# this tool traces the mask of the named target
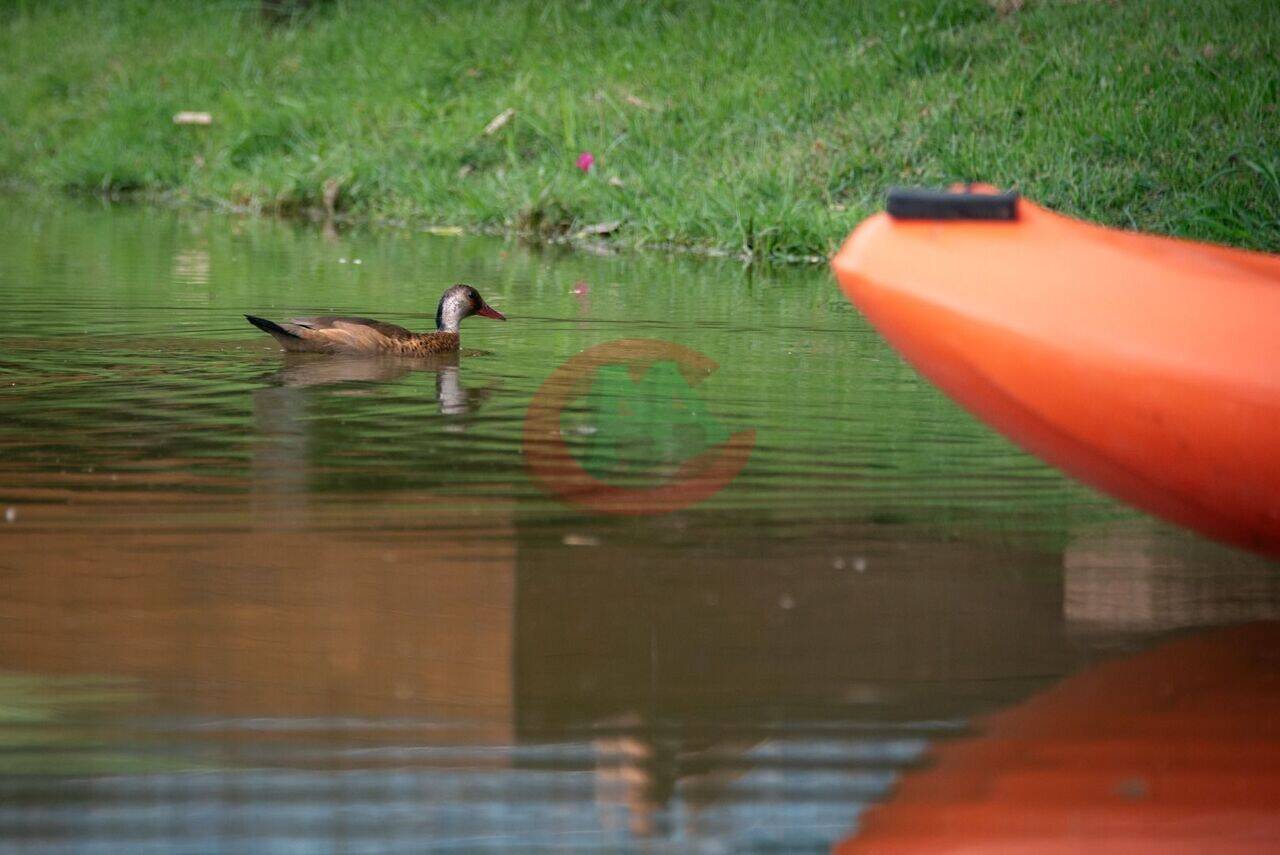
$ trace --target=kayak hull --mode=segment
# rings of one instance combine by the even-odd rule
[[[915,367],[963,406],[1037,456],[1115,497],[1216,538],[1280,558],[1280,259],[1262,254],[1110,230],[1062,217],[1021,200],[1016,222],[904,221],[877,214],[858,227],[832,262],[843,292]]]

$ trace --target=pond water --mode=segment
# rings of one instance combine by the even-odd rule
[[[765,269],[686,257],[569,253],[496,240],[315,226],[15,197],[0,199],[0,579],[0,848],[9,851],[363,851],[494,848],[677,851],[826,850],[939,745],[982,729],[979,716],[1023,702],[1065,676],[1199,628],[1278,617],[1280,584],[1273,565],[1169,529],[1073,483],[1007,444],[919,379],[840,296],[825,268]],[[358,314],[430,329],[441,290],[457,280],[474,284],[510,321],[466,320],[460,357],[431,363],[286,356],[241,315]]]

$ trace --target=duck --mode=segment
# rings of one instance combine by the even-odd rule
[[[474,315],[505,321],[505,316],[487,304],[475,288],[461,282],[445,290],[438,305],[436,316],[436,331],[418,334],[397,325],[362,317],[326,316],[295,318],[280,323],[256,316],[244,315],[248,322],[271,335],[286,351],[340,354],[378,354],[419,357],[457,352],[460,344],[459,325],[464,318]]]

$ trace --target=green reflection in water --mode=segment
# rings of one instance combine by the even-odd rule
[[[775,521],[855,520],[906,523],[949,534],[978,532],[1060,546],[1073,524],[1127,513],[1039,463],[963,413],[902,363],[837,291],[826,268],[750,268],[724,261],[646,255],[595,258],[476,238],[440,238],[393,231],[356,231],[325,237],[310,227],[191,213],[80,207],[19,198],[0,205],[0,227],[12,238],[0,262],[0,299],[5,300],[1,447],[14,467],[45,473],[147,474],[150,484],[235,493],[273,483],[317,493],[428,491],[460,500],[497,494],[518,498],[520,518],[555,519],[573,513],[540,494],[525,475],[519,438],[525,410],[541,382],[562,362],[594,345],[629,337],[663,338],[705,354],[721,367],[696,392],[716,421],[666,427],[610,445],[607,432],[566,436],[572,451],[599,474],[635,476],[651,463],[679,461],[726,433],[755,428],[758,442],[743,474],[703,506]],[[246,312],[282,317],[317,312],[368,314],[417,329],[430,328],[441,289],[455,281],[471,282],[512,319],[506,325],[471,319],[463,327],[465,353],[457,365],[310,379],[240,318]],[[592,418],[611,420],[603,392],[585,406]]]
[[[141,752],[121,750],[119,744],[103,731],[103,722],[136,705],[143,698],[132,681],[96,676],[52,676],[9,673],[0,675],[0,775],[79,775],[141,773],[192,768],[189,761]]]

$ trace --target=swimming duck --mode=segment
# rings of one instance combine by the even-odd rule
[[[475,315],[506,321],[505,316],[487,304],[476,289],[466,284],[457,284],[445,290],[439,303],[436,315],[436,332],[415,333],[396,325],[367,318],[330,316],[295,318],[281,323],[245,314],[250,323],[273,336],[286,351],[303,352],[376,354],[415,356],[457,352],[459,346],[459,324],[463,318]]]

